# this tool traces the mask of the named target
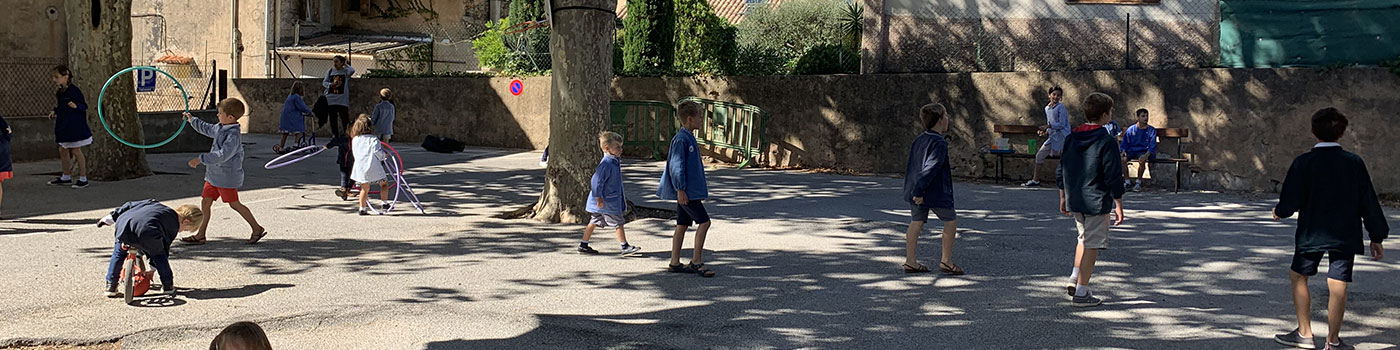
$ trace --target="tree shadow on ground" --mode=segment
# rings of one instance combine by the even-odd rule
[[[199,300],[230,299],[243,298],[264,293],[276,289],[295,287],[291,284],[254,284],[231,288],[191,288],[187,290],[179,291],[180,296],[190,299]]]

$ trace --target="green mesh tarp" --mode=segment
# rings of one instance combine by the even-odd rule
[[[1221,17],[1220,32],[1221,64],[1227,67],[1323,66],[1341,64],[1377,65],[1383,61],[1400,58],[1400,0],[1220,0]]]

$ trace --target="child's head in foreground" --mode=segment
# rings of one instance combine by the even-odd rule
[[[223,100],[218,103],[218,119],[221,124],[234,124],[245,112],[245,104],[239,99],[230,97]]]
[[[272,350],[270,342],[265,333],[257,324],[250,322],[237,322],[223,329],[210,344],[210,350]]]
[[[1326,142],[1337,142],[1344,134],[1348,124],[1348,118],[1335,108],[1329,107],[1318,111],[1311,117],[1312,128],[1312,132],[1319,141]]]
[[[1103,93],[1095,92],[1087,96],[1084,101],[1085,116],[1088,123],[1099,124],[1104,124],[1109,120],[1114,106],[1114,100],[1109,96]]]
[[[933,103],[922,106],[920,110],[920,119],[925,130],[933,130],[941,133],[947,130],[949,121],[947,115],[946,108],[940,103]]]
[[[686,129],[700,129],[703,125],[702,123],[704,118],[702,106],[699,103],[691,101],[684,101],[677,107],[677,118]]]
[[[379,92],[379,97],[384,101],[391,101],[392,99],[392,91],[388,88],[382,88]]]
[[[600,147],[605,153],[616,156],[620,156],[622,152],[623,138],[620,134],[609,131],[603,131],[598,135]]]
[[[370,116],[366,114],[360,114],[355,120],[349,130],[350,136],[372,135],[374,131],[372,124],[370,121]]]
[[[204,214],[198,206],[186,204],[174,209],[179,219],[180,230],[186,232],[193,232],[197,230],[203,219]]]

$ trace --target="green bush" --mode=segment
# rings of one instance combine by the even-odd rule
[[[476,57],[478,58],[482,66],[502,71],[510,70],[514,68],[511,61],[511,51],[504,45],[503,36],[503,28],[509,24],[509,18],[498,21],[495,25],[487,23],[487,29],[472,40],[472,47]]]
[[[737,53],[737,28],[715,14],[713,8],[707,0],[676,0],[676,58],[675,69],[678,74],[699,74],[722,75],[734,73],[735,57]]]
[[[848,36],[848,31],[843,29],[842,21],[843,13],[849,4],[847,0],[793,0],[781,2],[781,6],[766,6],[754,7],[738,26],[739,34],[738,42],[740,46],[755,46],[768,49],[790,59],[796,59],[812,47],[827,44],[841,44]]]
[[[859,53],[855,50],[843,45],[826,44],[812,47],[797,60],[793,69],[793,74],[805,75],[820,74],[851,74],[858,73],[860,64]]]
[[[756,45],[742,45],[737,48],[737,52],[733,74],[736,75],[784,75],[792,71],[788,65],[794,61],[790,58],[770,49]]]
[[[525,74],[532,74],[549,70],[551,66],[549,46],[549,40],[551,31],[551,27],[538,27],[533,29],[511,34],[502,34],[504,46],[512,51],[513,63],[518,66],[512,70]],[[500,29],[505,32],[521,28],[512,26],[522,23],[545,19],[544,10],[542,0],[515,0],[510,2],[509,9],[508,21],[502,21],[510,24]]]
[[[489,73],[475,72],[462,72],[458,71],[440,72],[409,72],[398,69],[371,69],[363,76],[370,78],[422,78],[445,77],[490,77],[495,75]]]
[[[673,0],[627,0],[628,14],[624,21],[625,38],[623,51],[624,69],[632,73],[667,73],[673,69],[675,60],[675,40],[676,14]]]

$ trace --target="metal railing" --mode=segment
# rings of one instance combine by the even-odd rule
[[[745,159],[737,166],[741,168],[757,164],[756,158],[761,155],[767,143],[765,133],[768,116],[761,108],[751,105],[704,99],[696,97],[685,97],[680,102],[695,102],[702,105],[706,116],[706,122],[697,135],[697,142],[704,145],[735,150]]]
[[[643,149],[650,152],[653,158],[657,160],[662,160],[666,158],[670,142],[678,127],[675,118],[675,107],[668,103],[659,101],[611,101],[610,106],[610,114],[611,130],[624,136],[626,148]]]

